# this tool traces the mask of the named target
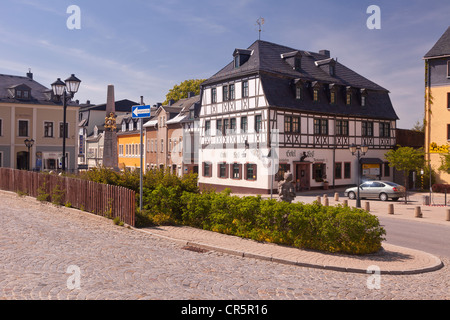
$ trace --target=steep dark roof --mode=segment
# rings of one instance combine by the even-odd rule
[[[138,103],[127,99],[122,99],[124,100],[115,101],[115,110],[118,112],[131,112],[133,106],[139,105]],[[97,105],[84,107],[80,108],[80,112],[89,110],[102,111],[106,111],[106,102],[105,104],[101,104]]]
[[[31,104],[54,105],[59,105],[62,103],[57,103],[49,99],[52,97],[51,90],[34,80],[29,77],[10,75],[0,74],[0,103],[14,103]],[[22,89],[27,88],[31,90],[31,97],[28,99],[17,99],[13,97],[9,94],[8,89]],[[77,103],[71,102],[68,104],[72,106],[77,106]]]
[[[335,76],[331,76],[319,67],[315,65],[315,62],[329,59],[329,56],[318,53],[303,51],[280,45],[265,41],[258,40],[249,47],[252,53],[248,61],[238,68],[234,68],[234,63],[230,62],[227,66],[208,79],[202,84],[203,86],[224,80],[228,78],[239,77],[247,74],[251,74],[263,72],[273,73],[281,75],[313,81],[318,81],[362,88],[377,90],[387,90],[355,72],[338,62],[335,65]],[[294,70],[291,65],[281,58],[282,54],[292,53],[297,51],[302,55],[300,71]]]
[[[269,42],[258,40],[249,47],[252,56],[237,69],[232,62],[203,83],[202,87],[253,75],[259,75],[268,102],[271,107],[283,108],[315,113],[334,114],[344,116],[355,116],[394,120],[398,119],[391,102],[388,90],[371,81],[324,54],[298,50]],[[295,88],[293,84],[298,80],[306,83],[304,96],[302,100],[296,100],[295,95]],[[330,104],[326,89],[332,84],[338,88],[338,100],[336,104]],[[317,83],[321,85],[319,102],[313,102],[311,86]],[[349,86],[354,94],[352,105],[347,106],[345,100],[345,91]],[[286,59],[301,56],[301,65],[299,69],[295,69]],[[367,91],[366,106],[362,107],[358,101],[362,90]],[[326,64],[334,65],[334,76],[327,72]]]
[[[323,114],[333,114],[341,116],[374,118],[392,120],[398,120],[398,117],[394,110],[388,93],[384,91],[373,90],[368,92],[366,99],[366,104],[363,108],[359,102],[361,93],[358,89],[353,89],[353,100],[350,106],[346,104],[346,87],[339,88],[337,92],[337,104],[330,104],[329,99],[323,87],[321,88],[318,102],[313,102],[313,96],[312,89],[304,87],[304,92],[301,100],[295,99],[294,89],[290,80],[280,78],[265,74],[261,74],[261,81],[266,98],[270,106],[286,109],[290,109],[299,111]]]
[[[433,47],[424,57],[426,59],[442,56],[450,55],[450,26],[446,31],[436,43]]]

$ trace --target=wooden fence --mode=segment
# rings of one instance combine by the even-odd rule
[[[48,201],[60,200],[61,205],[69,204],[74,208],[79,209],[99,215],[111,218],[119,217],[122,222],[135,227],[135,191],[121,187],[97,183],[90,181],[59,176],[57,175],[24,171],[7,168],[0,168],[0,190],[25,193],[29,196],[37,198],[39,195],[46,194],[50,195]]]

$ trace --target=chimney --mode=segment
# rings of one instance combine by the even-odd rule
[[[193,92],[189,92],[188,94],[188,98],[191,98],[195,96],[195,93]]]
[[[91,103],[90,100],[87,100],[86,103],[88,105],[92,104]]]
[[[319,54],[324,55],[328,58],[330,58],[331,54],[329,50],[321,50],[320,49]]]
[[[175,102],[175,100],[171,99],[169,101],[169,106],[172,106]]]
[[[33,73],[31,72],[31,68],[30,68],[28,73],[25,75],[31,80],[33,80]]]

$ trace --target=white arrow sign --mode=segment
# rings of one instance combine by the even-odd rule
[[[132,117],[135,118],[147,118],[151,117],[151,108],[148,104],[148,106],[136,106],[132,107]]]

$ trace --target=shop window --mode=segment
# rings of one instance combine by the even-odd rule
[[[349,162],[345,163],[344,164],[344,179],[350,179],[351,177],[351,163],[347,163]]]
[[[390,167],[388,162],[385,162],[384,165],[384,177],[390,177]]]
[[[335,163],[335,179],[342,179],[342,163],[338,162],[340,163]]]
[[[218,166],[218,177],[221,178],[228,178],[228,165],[225,163],[219,163]]]
[[[246,164],[245,169],[245,178],[246,180],[255,181],[257,180],[257,165],[255,164]]]
[[[232,178],[235,179],[241,179],[241,173],[242,165],[237,163],[234,163],[232,166]]]
[[[313,164],[313,180],[314,178],[316,182],[323,182],[326,178],[326,164],[320,163],[315,163],[317,164]]]
[[[203,176],[206,177],[211,177],[212,175],[212,164],[208,162],[204,162],[203,165]]]

